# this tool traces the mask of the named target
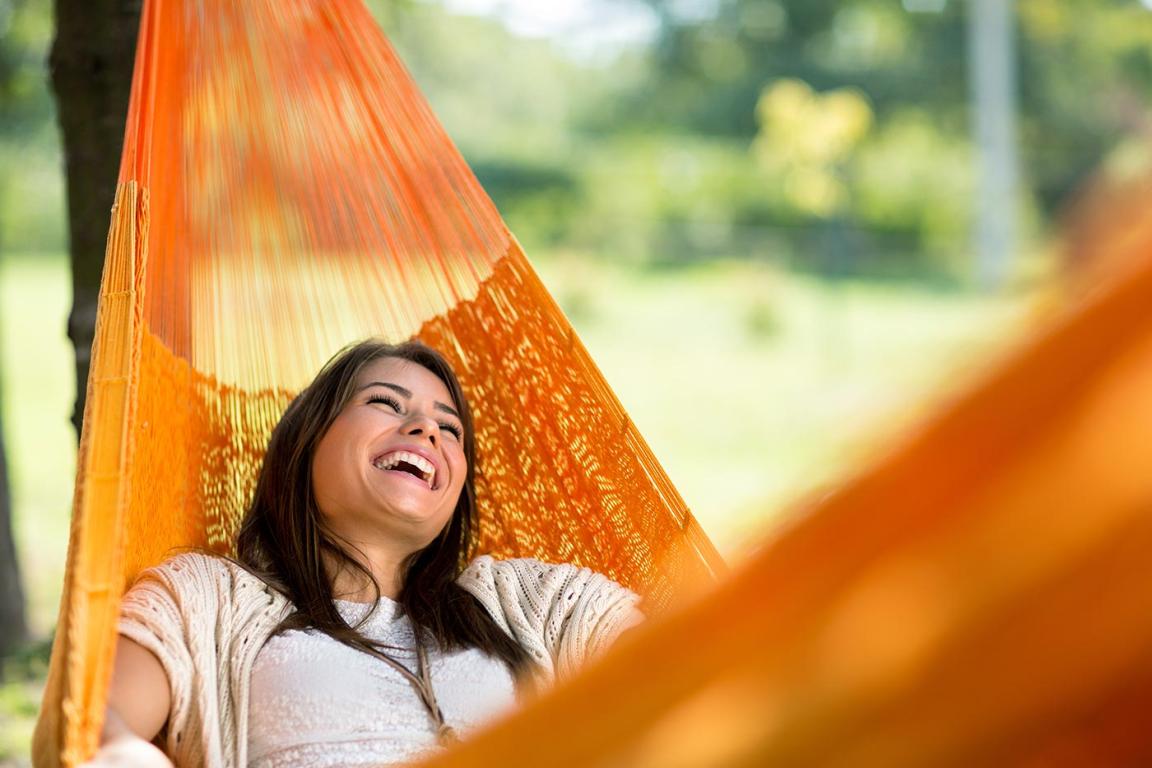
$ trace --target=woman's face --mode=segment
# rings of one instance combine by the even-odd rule
[[[338,535],[358,544],[388,541],[413,552],[431,543],[451,518],[467,475],[461,418],[445,384],[427,368],[403,359],[387,357],[370,362],[359,374],[353,395],[318,444],[312,460],[312,488],[322,516]]]

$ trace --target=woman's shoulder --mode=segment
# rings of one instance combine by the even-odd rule
[[[289,601],[239,564],[224,557],[202,552],[184,552],[171,557],[141,573],[121,601],[121,633],[131,635],[127,628],[134,624],[175,636],[184,633],[183,627],[196,627],[206,631],[214,626],[250,627],[281,618],[290,607]]]
[[[238,592],[260,589],[265,585],[260,579],[232,560],[213,553],[201,551],[187,551],[170,556],[160,563],[144,570],[137,577],[132,589],[160,588],[176,596],[185,595],[195,595],[202,599],[210,599],[214,596],[221,597]]]
[[[526,649],[535,660],[551,672],[565,676],[613,642],[619,634],[642,621],[640,596],[597,571],[568,563],[554,564],[531,558],[502,560],[483,555],[470,562],[459,581],[460,586],[479,600],[493,618]]]
[[[480,591],[502,593],[537,594],[557,592],[572,587],[584,588],[604,585],[619,586],[609,578],[591,569],[568,563],[553,563],[531,558],[500,559],[487,555],[481,555],[470,562],[458,579],[460,585],[475,594]]]
[[[184,551],[167,557],[161,562],[148,568],[141,572],[140,578],[154,578],[169,581],[212,580],[230,576],[237,570],[243,570],[236,564],[227,558],[213,553],[201,551]]]
[[[532,558],[518,558],[502,559],[487,555],[480,555],[472,560],[461,574],[460,581],[506,581],[516,579],[528,579],[537,580],[553,573],[578,570],[577,566],[561,563],[552,563]]]

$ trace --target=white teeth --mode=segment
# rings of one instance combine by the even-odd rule
[[[391,469],[401,462],[407,463],[420,469],[425,480],[430,488],[434,487],[435,466],[425,458],[416,454],[404,451],[398,451],[379,457],[374,463],[375,467],[382,470]]]

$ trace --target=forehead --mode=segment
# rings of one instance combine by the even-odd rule
[[[392,357],[384,357],[371,361],[360,371],[356,381],[357,390],[375,382],[397,385],[412,392],[414,397],[428,397],[449,405],[456,405],[446,385],[431,371],[421,365],[404,359]]]

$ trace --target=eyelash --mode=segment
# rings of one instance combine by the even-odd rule
[[[399,414],[402,410],[401,404],[394,398],[384,395],[373,395],[366,401],[370,404],[375,403],[383,403],[389,405]],[[452,433],[457,439],[461,439],[464,431],[456,425],[450,422],[439,422],[438,425],[441,429]]]

